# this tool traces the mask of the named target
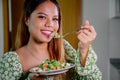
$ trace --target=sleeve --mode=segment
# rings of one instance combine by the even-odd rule
[[[66,60],[71,63],[75,64],[76,66],[73,70],[69,71],[68,75],[69,73],[69,78],[73,80],[82,80],[80,79],[84,80],[82,79],[87,80],[102,80],[102,74],[96,64],[97,58],[97,56],[91,46],[89,48],[88,55],[85,67],[82,67],[80,63],[80,59],[81,55],[80,57],[80,51],[78,50],[76,51],[65,39],[64,41],[64,45],[66,56]],[[70,75],[71,74],[73,75]]]
[[[17,54],[14,54],[13,52],[9,52],[7,53],[2,55],[0,59],[0,80],[18,80],[21,76],[22,72],[22,68],[20,63],[20,59],[19,61]]]

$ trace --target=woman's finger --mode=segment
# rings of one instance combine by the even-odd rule
[[[85,27],[85,25],[88,26],[90,25],[88,20],[86,20],[84,24]]]

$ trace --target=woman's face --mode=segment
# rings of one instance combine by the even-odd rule
[[[49,42],[57,31],[59,27],[58,18],[59,18],[57,7],[52,2],[48,1],[47,1],[43,3],[38,6],[32,13],[26,22],[26,24],[28,27],[30,34],[30,38],[33,39],[33,40],[41,43],[42,42]]]

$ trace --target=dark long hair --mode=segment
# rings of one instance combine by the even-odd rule
[[[39,5],[45,2],[45,1],[49,1],[47,0],[25,0],[23,9],[20,21],[19,22],[17,32],[15,44],[15,48],[17,49],[23,46],[27,45],[28,41],[29,41],[30,33],[29,33],[27,25],[25,23],[25,19],[28,19],[33,11],[39,6],[37,5]],[[50,54],[50,59],[55,59],[61,61],[65,61],[64,56],[64,51],[63,46],[62,39],[55,39],[53,38],[48,44],[48,50]],[[59,28],[57,32],[61,35],[62,35],[62,31],[61,20],[61,13],[59,5],[57,1],[58,0],[48,0],[50,1],[56,5],[58,11],[59,17]]]

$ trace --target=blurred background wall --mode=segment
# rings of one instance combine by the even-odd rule
[[[4,51],[4,47],[3,49],[4,46],[3,45],[4,43],[3,38],[4,40],[3,35],[3,7],[2,0],[0,0],[0,56]]]
[[[91,24],[95,27],[97,33],[97,37],[93,44],[93,47],[98,56],[98,61],[97,63],[99,67],[103,74],[103,80],[120,80],[120,73],[118,69],[114,66],[111,64],[110,63],[110,59],[116,59],[116,58],[120,59],[120,16],[115,16],[115,7],[116,3],[114,2],[117,0],[83,0],[82,16],[82,20],[85,21],[87,19],[89,20]],[[120,11],[120,6],[119,4],[119,10],[117,11]],[[120,66],[120,63],[119,64]]]

